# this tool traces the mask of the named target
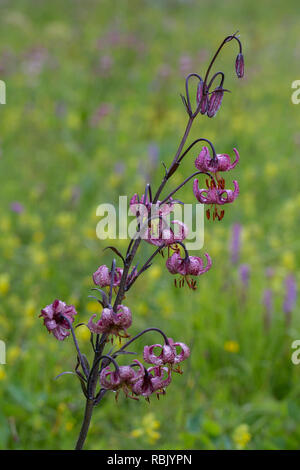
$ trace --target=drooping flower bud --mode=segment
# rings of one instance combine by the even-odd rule
[[[236,73],[238,78],[242,78],[244,75],[244,58],[242,53],[239,53],[236,58],[235,67]]]
[[[204,82],[202,81],[200,81],[198,85],[197,92],[197,104],[198,106],[201,102],[200,111],[200,113],[204,115],[205,114],[206,114],[208,106],[208,89],[206,85],[205,88],[205,95],[204,92]]]
[[[209,99],[207,111],[207,116],[211,118],[215,116],[219,109],[221,105],[224,94],[224,89],[220,86],[215,89],[212,93]]]

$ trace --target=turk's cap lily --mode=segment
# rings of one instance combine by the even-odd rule
[[[77,313],[73,305],[68,305],[64,302],[60,300],[56,299],[52,304],[48,305],[43,309],[41,311],[40,317],[43,317],[44,323],[50,334],[51,332],[57,339],[61,341],[65,339],[71,333],[67,330],[70,330],[70,326],[69,322],[72,323],[74,322],[74,317]]]
[[[239,186],[236,180],[233,181],[234,186],[234,190],[226,190],[221,187],[217,187],[213,181],[210,182],[212,183],[210,187],[206,189],[199,189],[199,184],[198,179],[194,179],[193,191],[196,198],[200,203],[205,204],[214,204],[223,205],[228,203],[232,203],[239,195]]]
[[[159,216],[159,215],[164,216],[168,215],[172,211],[174,207],[174,201],[171,197],[168,202],[161,204],[161,201],[158,200],[155,204],[151,203],[148,196],[145,199],[145,195],[142,195],[140,199],[136,192],[132,198],[131,197],[130,204],[130,211],[136,216],[140,214],[143,217],[145,217],[151,212],[152,217]]]
[[[123,305],[119,305],[116,312],[111,308],[104,308],[101,315],[100,319],[96,322],[93,321],[97,314],[92,315],[88,322],[88,327],[92,333],[99,334],[105,333],[120,336],[120,331],[124,332],[126,337],[126,330],[131,326],[132,322],[132,316],[131,312],[129,308]]]
[[[166,261],[166,266],[171,274],[179,274],[183,276],[191,275],[192,276],[199,276],[207,272],[212,266],[212,262],[211,258],[207,252],[204,255],[206,259],[206,265],[204,265],[202,258],[194,256],[190,256],[187,258],[181,258],[180,253],[176,252]]]
[[[93,274],[93,278],[94,284],[99,286],[103,288],[104,287],[110,286],[111,282],[111,277],[112,273],[106,265],[102,265],[98,267],[98,268]],[[113,287],[115,287],[119,286],[122,277],[123,271],[124,270],[120,268],[116,268],[114,274],[114,278]]]
[[[106,389],[116,391],[121,387],[125,385],[129,388],[137,379],[138,381],[139,376],[131,366],[119,366],[118,370],[111,370],[110,366],[106,366],[108,367],[103,368],[100,374],[99,380],[102,387]]]
[[[205,172],[210,172],[215,173],[221,171],[221,172],[232,170],[238,164],[239,160],[239,154],[236,148],[233,149],[236,157],[235,159],[231,164],[230,156],[227,154],[217,154],[216,158],[212,158],[209,150],[207,146],[204,146],[201,150],[198,156],[195,161],[195,165],[198,170]]]
[[[177,364],[187,359],[190,355],[190,350],[187,345],[181,342],[174,342],[172,338],[168,338],[169,345],[168,343],[163,346],[159,344],[155,344],[150,346],[145,346],[144,349],[143,355],[145,362],[159,366],[166,364]],[[160,354],[155,354],[155,349],[160,349]],[[180,352],[178,353],[176,348],[180,348]]]
[[[175,220],[170,223],[174,225],[174,231],[171,227],[167,226],[163,228],[161,222],[165,221],[160,221],[156,224],[151,224],[151,227],[148,228],[145,237],[145,241],[151,244],[158,246],[165,245],[165,246],[176,245],[177,242],[181,242],[187,237],[188,233],[188,227],[182,222],[178,220]]]
[[[134,362],[140,365],[144,372],[142,376],[132,385],[132,390],[135,395],[140,395],[148,398],[152,393],[163,394],[165,393],[165,388],[170,384],[171,380],[171,369],[167,367],[155,366],[145,369],[143,365],[136,360]]]

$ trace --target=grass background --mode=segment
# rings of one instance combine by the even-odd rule
[[[61,343],[49,336],[38,318],[39,310],[57,297],[76,305],[80,323],[99,310],[96,303],[87,297],[92,286],[91,274],[100,264],[111,261],[109,253],[101,251],[107,243],[96,239],[96,207],[103,202],[118,203],[118,195],[141,192],[149,177],[157,186],[162,174],[162,162],[171,162],[187,120],[179,95],[184,89],[184,76],[191,72],[203,73],[212,54],[224,36],[239,29],[244,47],[247,77],[238,81],[234,75],[235,44],[226,47],[216,67],[226,72],[225,86],[233,92],[225,96],[216,119],[198,118],[190,139],[202,136],[213,140],[218,152],[231,154],[235,145],[242,156],[234,175],[240,183],[240,196],[233,206],[228,206],[222,223],[205,223],[205,249],[213,258],[213,268],[200,279],[198,291],[176,290],[161,258],[143,277],[126,299],[134,315],[133,333],[153,324],[167,330],[169,335],[190,345],[193,352],[182,376],[176,376],[164,399],[137,403],[120,396],[117,406],[113,396],[107,396],[95,413],[86,448],[93,449],[298,449],[300,440],[300,368],[291,363],[291,342],[300,338],[300,321],[298,307],[293,312],[291,325],[286,328],[283,308],[284,280],[291,272],[299,281],[299,175],[300,107],[291,103],[291,83],[299,78],[300,24],[297,1],[136,0],[6,1],[0,3],[0,78],[7,83],[7,104],[1,106],[0,149],[0,338],[7,344],[7,364],[0,367],[0,449],[72,449],[82,420],[83,400],[77,380],[71,375],[52,380],[60,372],[74,367],[74,350],[70,340]],[[231,263],[230,245],[233,223],[242,224],[242,246],[238,265]],[[264,330],[263,290],[272,289],[273,303],[271,327]],[[190,155],[174,180],[178,183],[193,170],[194,155]],[[243,292],[238,266],[245,263],[250,267],[249,287]],[[89,351],[89,336],[82,327],[78,331],[83,349]],[[178,195],[187,202],[194,202],[190,184]],[[19,215],[10,209],[13,201],[21,202],[25,210]],[[266,268],[273,268],[273,277],[266,277]],[[154,332],[148,343],[158,341]],[[125,242],[118,242],[119,249],[125,250]]]

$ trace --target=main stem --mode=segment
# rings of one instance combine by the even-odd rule
[[[75,450],[80,450],[82,449],[87,436],[93,412],[94,404],[94,396],[97,384],[99,370],[98,369],[99,358],[101,358],[102,354],[105,344],[105,339],[104,335],[102,335],[100,343],[101,344],[100,349],[96,350],[93,363],[88,381],[87,388],[87,396],[84,416],[81,428],[78,439],[76,445]]]
[[[84,418],[83,421],[79,436],[76,445],[75,450],[80,450],[82,449],[87,436],[92,416],[94,404],[92,399],[87,398],[86,402]]]

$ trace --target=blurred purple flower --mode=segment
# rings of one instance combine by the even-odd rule
[[[237,264],[239,260],[240,255],[241,241],[241,233],[242,227],[239,223],[235,223],[232,227],[231,249],[231,260],[233,264]]]
[[[114,170],[115,168],[115,173],[119,175],[123,175],[126,169],[125,166],[126,165],[122,162],[117,162],[115,165]]]
[[[179,64],[179,68],[182,75],[184,76],[188,74],[192,71],[193,67],[193,62],[190,56],[185,54],[180,57]]]
[[[161,64],[161,65],[158,70],[157,75],[158,78],[160,79],[164,79],[168,78],[171,74],[172,73],[172,69],[170,65],[166,63],[165,64]]]
[[[12,211],[16,213],[22,213],[24,211],[24,207],[20,202],[16,201],[15,201],[13,202],[12,202],[10,206],[11,210]]]
[[[240,279],[245,288],[247,288],[249,283],[250,271],[250,266],[247,264],[241,264],[239,268],[239,273]]]
[[[150,162],[153,167],[154,167],[158,164],[157,163],[159,156],[159,149],[158,145],[154,143],[150,143],[148,147],[148,153]]]
[[[90,118],[90,120],[89,122],[91,127],[96,127],[102,120],[104,118],[111,113],[112,109],[112,108],[111,104],[107,103],[102,103],[94,112]]]
[[[36,76],[40,74],[50,58],[49,53],[47,49],[41,46],[37,46],[28,51],[25,55],[23,65],[24,73],[30,76]]]
[[[100,57],[97,69],[97,73],[98,73],[102,76],[109,76],[113,66],[114,62],[113,57],[110,55],[107,54]]]
[[[268,279],[271,279],[274,275],[274,268],[270,267],[268,267],[267,269],[266,267],[265,274]]]
[[[115,29],[109,31],[98,40],[98,48],[101,49],[107,50],[108,47],[114,48],[119,47],[127,47],[128,49],[132,49],[137,52],[141,53],[145,50],[145,45],[142,41],[141,38],[131,33],[125,33]]]
[[[283,310],[286,316],[286,320],[288,326],[289,325],[291,320],[291,314],[295,306],[297,298],[297,286],[296,281],[293,275],[290,275],[286,277],[285,282],[285,297],[283,305]]]

